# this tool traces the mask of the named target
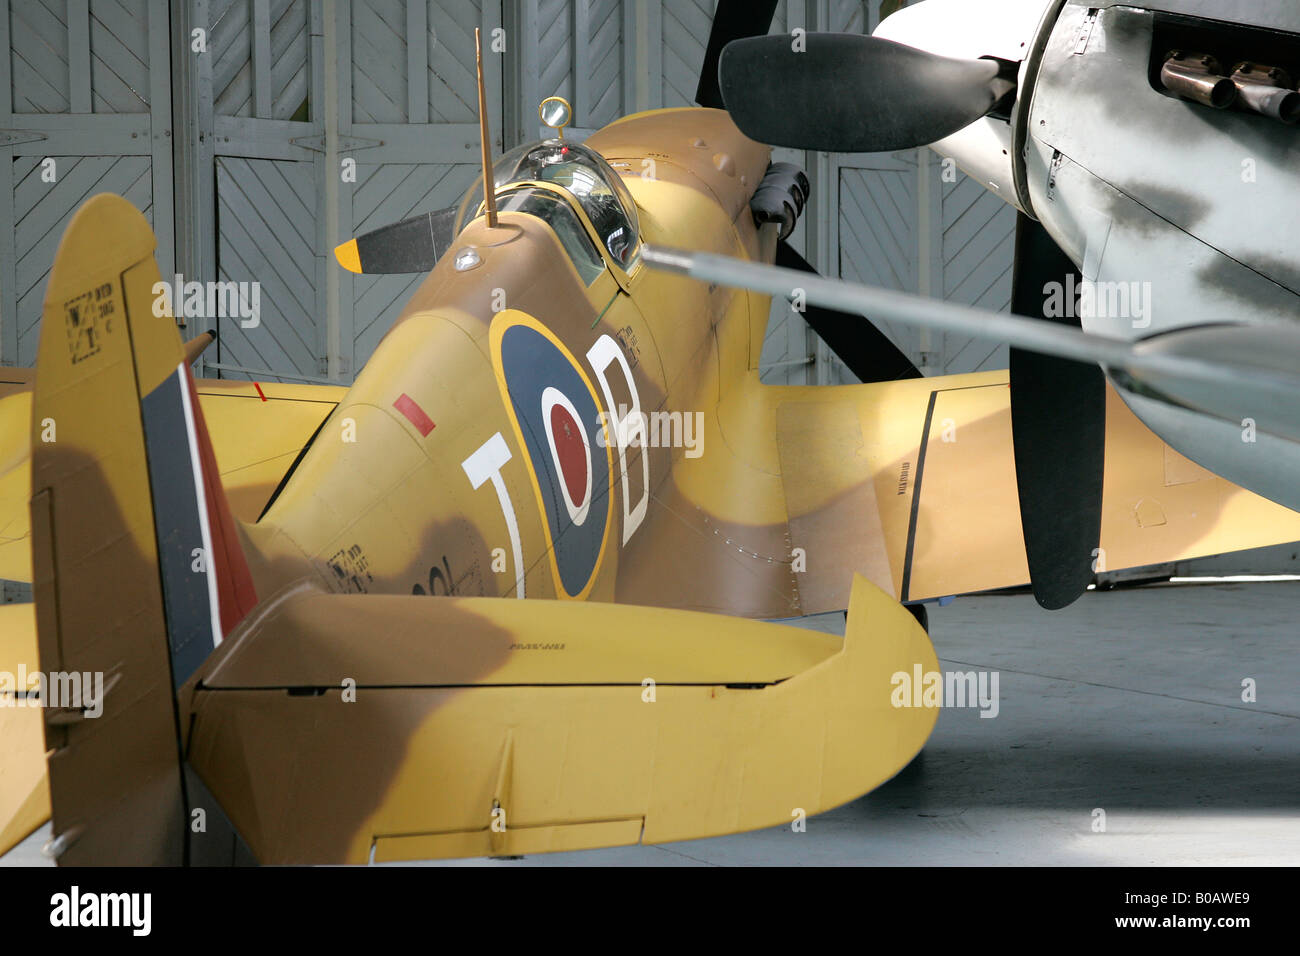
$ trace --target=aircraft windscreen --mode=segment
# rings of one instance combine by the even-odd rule
[[[504,192],[498,196],[499,212],[522,212],[541,219],[549,224],[573,263],[584,284],[590,285],[605,269],[604,263],[577,216],[564,200],[552,194],[533,188],[522,187]]]
[[[598,154],[582,145],[558,140],[522,145],[502,156],[493,166],[495,191],[519,182],[541,182],[555,184],[574,197],[594,226],[606,250],[615,263],[627,271],[637,259],[639,232],[634,202],[617,173]],[[481,182],[467,193],[459,219],[462,225],[481,212],[481,204],[475,200],[481,193]]]

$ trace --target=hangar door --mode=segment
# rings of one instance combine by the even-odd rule
[[[165,275],[172,269],[172,113],[167,0],[126,3],[109,0],[0,0],[0,365],[34,365],[42,309],[49,270],[64,224],[85,198],[102,191],[121,193],[143,211],[159,235],[159,261]]]
[[[256,328],[237,317],[219,319],[217,354],[204,356],[208,367],[226,377],[257,377],[269,370],[291,379],[335,378],[349,382],[397,315],[420,276],[355,277],[338,267],[331,251],[336,242],[398,220],[455,203],[478,175],[477,96],[473,29],[482,27],[487,45],[501,24],[501,3],[382,0],[207,0],[194,0],[193,10],[210,29],[211,55],[191,60],[198,102],[199,168],[214,171],[208,183],[217,219],[207,235],[196,237],[203,266],[224,281],[256,280],[260,285],[260,319]],[[496,151],[501,151],[502,56],[488,50],[484,65]],[[204,143],[204,105],[211,102],[211,137]]]

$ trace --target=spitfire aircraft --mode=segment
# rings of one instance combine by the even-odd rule
[[[851,801],[890,778],[922,748],[938,712],[898,696],[898,677],[938,671],[929,635],[903,604],[1027,582],[1005,372],[820,387],[766,387],[757,376],[770,299],[646,267],[650,245],[689,247],[769,265],[803,205],[806,182],[714,107],[649,111],[618,120],[578,144],[562,138],[568,105],[553,101],[542,110],[558,135],[502,155],[458,206],[344,242],[338,260],[356,271],[428,269],[426,277],[350,388],[191,379],[189,363],[206,341],[182,343],[173,318],[156,310],[155,241],[143,216],[119,196],[94,196],[68,224],[50,274],[36,368],[2,373],[3,577],[33,581],[34,603],[1,609],[0,673],[38,677],[0,689],[0,852],[51,818],[50,854],[60,863],[356,862],[501,855],[679,840],[777,825]],[[1172,560],[1300,538],[1300,516],[1200,469],[1162,443],[1109,392],[1102,544],[1110,568]],[[845,638],[767,621],[847,608]]]
[[[744,133],[773,145],[851,152],[876,152],[928,145],[1018,210],[1012,311],[1140,345],[1143,353],[1227,370],[1231,377],[1129,377],[1120,366],[1107,366],[1109,382],[1139,419],[1197,464],[1291,508],[1300,508],[1300,420],[1293,382],[1280,382],[1300,366],[1300,260],[1294,248],[1293,198],[1300,184],[1300,5],[1283,0],[920,0],[883,19],[873,35],[809,34],[796,45],[783,36],[738,38],[721,53],[718,83],[724,103]],[[1046,607],[1067,605],[1087,586],[1102,520],[1106,419],[1113,405],[1098,367],[1013,348],[1011,370],[1017,476],[1035,594]],[[1265,400],[1252,386],[1260,377],[1280,381]],[[1057,426],[1061,408],[1069,408],[1070,429]]]

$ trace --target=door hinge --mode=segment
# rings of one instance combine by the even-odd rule
[[[40,141],[47,139],[46,134],[28,130],[14,129],[0,129],[0,148],[8,147],[24,143]]]
[[[1058,172],[1064,161],[1064,157],[1060,150],[1054,150],[1050,166],[1047,187],[1047,197],[1049,201],[1054,201],[1055,197],[1054,194],[1056,187]]]
[[[384,145],[384,141],[367,139],[356,137],[343,136],[339,138],[337,148],[339,152],[345,152],[377,147]],[[306,149],[319,152],[325,152],[325,138],[322,134],[317,136],[295,138],[290,140],[291,144]]]

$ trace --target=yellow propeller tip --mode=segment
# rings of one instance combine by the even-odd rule
[[[358,248],[356,239],[352,239],[337,246],[334,251],[338,262],[345,269],[353,273],[360,274],[362,273]]]

